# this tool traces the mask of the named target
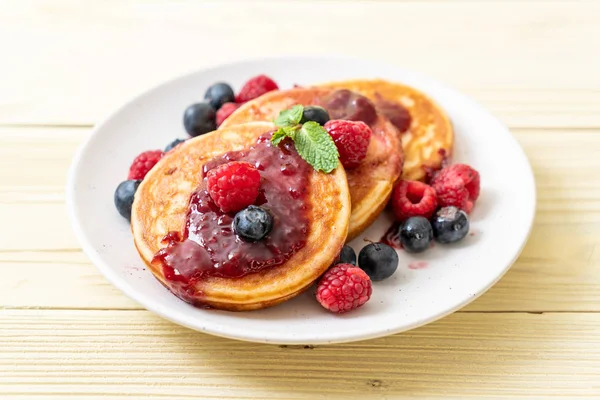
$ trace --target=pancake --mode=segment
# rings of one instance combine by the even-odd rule
[[[366,156],[362,163],[356,168],[346,171],[350,192],[352,208],[348,236],[348,240],[355,238],[374,221],[385,207],[391,195],[395,183],[402,173],[402,147],[398,131],[388,119],[376,113],[369,124],[373,132]],[[256,99],[244,104],[223,122],[219,129],[228,129],[233,125],[239,124],[251,121],[273,121],[281,111],[298,104],[307,105],[319,105],[328,108],[324,101],[337,91],[332,89],[320,88],[296,88],[290,90],[270,92]]]
[[[281,265],[271,267],[236,278],[229,278],[207,275],[194,283],[193,292],[198,295],[183,300],[199,305],[206,305],[216,308],[236,311],[258,309],[278,304],[302,292],[330,266],[339,253],[346,239],[350,215],[350,198],[345,171],[341,165],[328,175],[310,168],[308,179],[308,192],[306,200],[309,204],[307,215],[309,223],[306,244]],[[257,122],[222,129],[188,140],[166,154],[146,176],[138,188],[133,205],[131,223],[135,244],[142,258],[156,278],[168,288],[173,289],[164,275],[162,265],[152,261],[155,254],[166,245],[160,242],[169,231],[183,232],[190,196],[202,181],[204,164],[218,156],[231,151],[247,149],[262,135],[275,129],[271,123]]]
[[[368,98],[376,105],[377,110],[387,116],[394,122],[394,116],[389,113],[398,104],[407,110],[410,115],[408,130],[404,131],[404,126],[399,127],[404,154],[404,161],[402,178],[408,180],[425,180],[430,172],[442,168],[447,159],[452,155],[454,139],[454,135],[451,123],[444,111],[432,100],[416,89],[403,85],[382,80],[350,80],[352,81],[335,82],[317,86],[325,88],[346,89],[359,93]],[[406,121],[400,116],[397,125],[403,125]]]

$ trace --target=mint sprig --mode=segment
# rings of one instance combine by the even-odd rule
[[[272,136],[271,140],[273,144],[278,145],[285,138],[291,138],[299,155],[316,170],[328,173],[332,172],[339,165],[339,153],[336,146],[328,132],[320,125],[316,122],[310,121],[300,124],[303,115],[304,107],[300,105],[296,105],[289,109],[281,112],[274,122],[279,128]]]
[[[278,145],[284,139],[288,137],[292,138],[293,141],[296,131],[296,127],[282,127],[277,131],[273,133],[271,140],[273,144]]]
[[[281,111],[279,115],[274,122],[276,126],[281,127],[293,127],[299,124],[302,118],[303,114],[304,107],[301,105],[295,105],[289,109]]]
[[[339,154],[336,146],[328,132],[320,125],[316,122],[310,121],[303,124],[301,128],[295,133],[294,141],[296,149],[301,157],[317,170],[329,173],[337,167],[339,162]]]

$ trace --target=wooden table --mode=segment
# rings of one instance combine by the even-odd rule
[[[598,1],[469,2],[465,1],[352,0],[322,1],[101,1],[0,1],[0,288],[0,399],[77,398],[223,399],[412,398],[600,398],[600,5]],[[524,148],[535,170],[539,202],[533,234],[520,259],[494,288],[466,308],[428,326],[386,338],[337,346],[274,346],[244,343],[208,336],[171,324],[148,312],[116,290],[92,266],[75,239],[65,212],[65,175],[75,148],[85,139],[93,125],[134,94],[168,78],[209,65],[247,57],[305,52],[324,54],[338,53],[368,58],[416,69],[468,93],[504,121]]]

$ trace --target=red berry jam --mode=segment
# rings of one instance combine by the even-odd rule
[[[441,161],[440,165],[434,167],[427,165],[422,165],[421,167],[425,173],[425,183],[430,184],[430,183],[438,172],[450,164],[450,158],[447,151],[442,148],[438,149],[438,153],[441,157]]]
[[[234,161],[247,161],[257,168],[261,176],[260,193],[255,203],[269,211],[274,219],[273,229],[262,241],[252,243],[243,241],[234,233],[232,224],[235,213],[223,213],[212,200],[206,189],[206,177],[191,196],[183,234],[169,232],[163,241],[168,245],[156,254],[153,261],[161,263],[164,275],[172,291],[184,300],[192,301],[198,293],[194,293],[194,283],[208,276],[215,276],[227,278],[237,278],[285,263],[292,255],[305,246],[309,230],[308,180],[311,168],[297,153],[292,142],[287,140],[275,147],[270,141],[271,133],[260,137],[254,146],[246,150],[226,153],[204,164],[203,177],[210,170],[222,164]]]
[[[339,119],[357,121],[362,121],[369,125],[373,123],[377,117],[377,113],[375,107],[371,101],[365,97],[361,95],[346,89],[341,89],[334,92],[322,100],[322,105],[328,112],[331,119]]]
[[[388,229],[384,234],[380,240],[380,242],[388,245],[394,248],[398,249],[402,248],[399,235],[400,229],[402,225],[401,223],[395,222]]]
[[[410,127],[412,119],[410,113],[404,106],[397,102],[385,100],[381,96],[377,96],[376,107],[377,111],[379,112],[389,119],[392,124],[402,133],[406,132]]]

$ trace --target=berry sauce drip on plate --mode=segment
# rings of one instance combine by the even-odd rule
[[[250,163],[261,173],[260,191],[255,204],[268,211],[274,218],[273,230],[262,240],[257,242],[246,242],[236,235],[232,225],[236,213],[224,213],[214,202],[206,189],[206,178],[191,196],[183,234],[176,232],[169,232],[162,241],[168,245],[156,254],[153,261],[162,263],[164,276],[175,293],[185,300],[195,294],[193,284],[208,276],[236,278],[285,263],[290,257],[305,245],[309,231],[308,213],[310,205],[307,199],[309,174],[312,169],[297,153],[292,142],[287,140],[275,147],[270,141],[271,133],[260,137],[254,146],[246,150],[226,153],[205,164],[202,175],[223,164],[238,161]]]
[[[394,222],[387,230],[383,235],[380,240],[380,242],[385,244],[396,249],[403,249],[400,240],[400,231],[402,224],[398,222]]]

